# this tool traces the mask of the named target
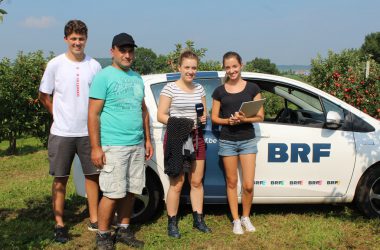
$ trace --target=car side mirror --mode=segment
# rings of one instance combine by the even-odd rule
[[[344,123],[343,118],[338,112],[334,111],[330,111],[327,113],[326,120],[326,124],[325,122],[326,127],[332,129],[336,129],[343,125],[343,121]]]

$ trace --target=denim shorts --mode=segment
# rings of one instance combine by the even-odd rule
[[[127,193],[128,192],[136,194],[141,194],[143,189],[145,186],[145,153],[144,144],[129,146],[102,146],[106,159],[106,163],[100,171],[99,180],[99,185],[104,196],[113,199],[118,199],[126,197]]]
[[[219,140],[219,149],[218,154],[221,156],[234,156],[246,154],[255,154],[258,152],[257,143],[257,138],[247,140],[239,141]]]

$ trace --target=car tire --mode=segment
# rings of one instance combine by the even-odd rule
[[[135,201],[133,213],[131,219],[131,223],[142,223],[152,219],[154,215],[158,212],[160,205],[163,201],[162,200],[163,191],[162,186],[159,181],[157,176],[155,174],[151,169],[147,168],[146,173],[146,185],[141,195],[135,195]]]
[[[367,217],[371,218],[375,218],[380,217],[380,166],[376,166],[368,170],[365,174],[360,180],[356,194],[355,201],[356,205]]]

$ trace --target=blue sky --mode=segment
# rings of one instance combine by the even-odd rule
[[[338,52],[346,48],[360,48],[367,34],[380,31],[380,0],[374,0],[263,0],[137,0],[133,1],[127,0],[108,1],[90,0],[4,0],[0,6],[8,12],[0,26],[0,57],[14,58],[20,50],[27,52],[39,50],[46,52],[53,51],[56,55],[67,50],[63,38],[63,29],[66,22],[71,19],[82,19],[89,27],[89,37],[86,52],[93,57],[109,57],[109,50],[112,38],[115,34],[126,32],[132,35],[139,46],[150,48],[158,54],[166,54],[174,49],[176,43],[183,43],[187,40],[193,40],[197,48],[208,48],[205,59],[219,60],[226,51],[233,50],[239,52],[245,62],[256,57],[267,58],[277,64],[307,64],[319,54],[326,56],[329,49]]]

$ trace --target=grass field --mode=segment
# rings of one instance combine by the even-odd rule
[[[227,205],[205,205],[206,222],[213,229],[213,234],[202,234],[192,229],[192,218],[190,205],[182,205],[179,226],[183,237],[179,240],[169,239],[166,233],[166,218],[165,211],[161,212],[149,223],[133,226],[138,238],[145,241],[146,249],[380,249],[380,219],[370,220],[366,219],[351,206],[335,205],[253,205],[252,218],[258,232],[236,236],[232,234],[228,209]],[[0,249],[93,249],[95,245],[95,233],[87,231],[87,213],[85,199],[76,195],[72,181],[69,182],[65,216],[71,238],[71,241],[64,245],[54,243],[52,230],[54,225],[51,209],[50,190],[52,180],[48,173],[47,151],[43,149],[35,138],[19,139],[18,144],[19,152],[17,156],[5,156],[6,142],[0,143]],[[117,245],[117,249],[129,249],[122,245]]]

